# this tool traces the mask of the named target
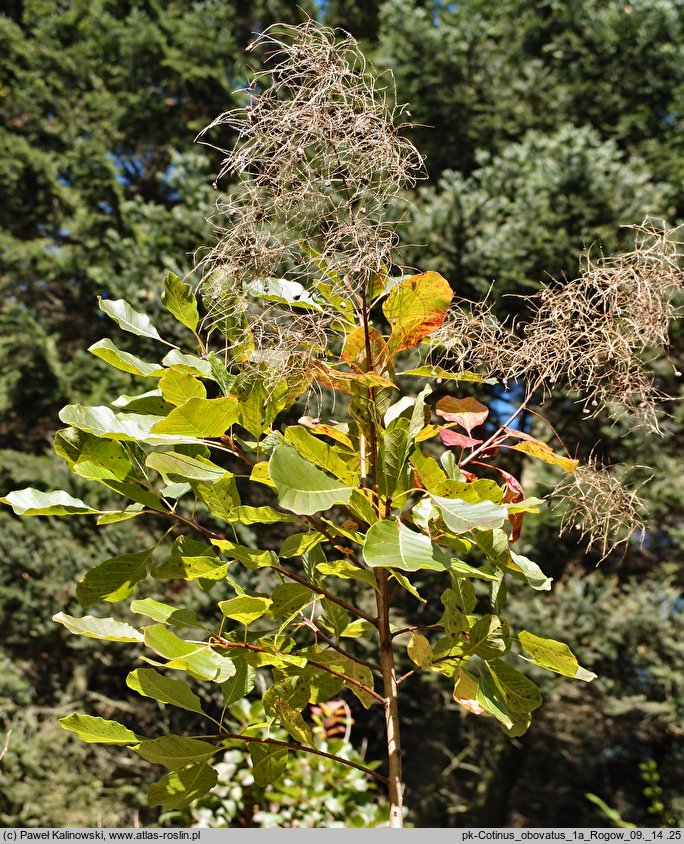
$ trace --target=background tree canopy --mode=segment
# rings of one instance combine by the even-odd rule
[[[381,3],[210,0],[193,3],[144,0],[14,0],[0,18],[0,292],[0,492],[26,485],[64,488],[79,496],[78,483],[49,455],[60,406],[130,387],[128,376],[84,367],[85,348],[106,333],[96,297],[123,298],[149,312],[157,308],[161,277],[168,269],[185,276],[202,244],[210,244],[217,153],[192,141],[203,127],[235,102],[235,91],[259,64],[259,55],[243,52],[253,35],[275,21],[296,22],[307,12],[354,33],[378,68],[391,70],[416,125],[410,135],[427,157],[428,180],[414,193],[402,226],[407,263],[442,272],[461,295],[492,300],[500,314],[518,312],[516,294],[528,294],[550,278],[575,278],[583,249],[596,255],[630,248],[630,226],[650,214],[674,226],[684,221],[684,1],[652,0],[636,3],[590,0],[467,0],[454,4],[393,0]],[[592,791],[636,823],[667,822],[667,811],[683,824],[684,607],[681,596],[684,537],[681,484],[684,417],[678,402],[669,406],[661,438],[597,419],[588,424],[570,397],[558,392],[542,408],[572,453],[586,451],[578,432],[590,423],[604,460],[657,467],[643,490],[651,523],[645,541],[595,569],[596,557],[554,531],[553,517],[522,540],[558,581],[551,601],[518,600],[518,616],[537,619],[550,636],[572,637],[580,661],[600,675],[589,689],[557,681],[544,689],[550,703],[525,738],[511,742],[480,721],[462,716],[434,685],[408,705],[407,751],[421,763],[407,771],[415,824],[424,826],[505,825],[603,825],[604,817],[583,795]],[[107,718],[116,711],[128,666],[118,664],[117,653],[63,636],[50,620],[55,610],[76,608],[75,582],[103,556],[144,547],[143,528],[115,525],[96,535],[89,523],[20,521],[6,511],[0,512],[0,628],[0,717],[10,742],[0,764],[0,822],[23,826],[118,825],[159,820],[143,803],[147,770],[79,746],[58,728],[55,718],[82,702]],[[655,759],[662,776],[665,808],[650,814],[638,763]],[[663,389],[677,396],[684,351],[675,331],[672,364],[660,363],[657,375]],[[245,798],[228,816],[252,825],[256,798],[245,785]],[[355,710],[355,730],[367,733],[372,759],[377,725]],[[208,138],[222,147],[231,142],[226,133]],[[188,824],[188,815],[161,819],[165,823]],[[440,711],[440,731],[425,732]],[[543,475],[525,479],[543,489]],[[291,816],[273,811],[280,824]]]

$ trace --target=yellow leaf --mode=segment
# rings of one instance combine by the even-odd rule
[[[565,471],[569,473],[573,473],[579,464],[578,460],[573,459],[557,454],[545,443],[535,440],[525,440],[511,447],[512,449],[517,450],[539,459],[549,464],[558,465]]]

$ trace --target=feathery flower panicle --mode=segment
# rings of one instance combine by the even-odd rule
[[[526,327],[523,341],[510,363],[508,376],[522,377],[529,382],[539,379],[548,387],[563,382],[579,394],[587,412],[594,415],[605,408],[614,416],[628,415],[633,423],[658,431],[657,404],[662,397],[648,369],[648,361],[665,353],[669,344],[669,324],[677,312],[673,298],[684,287],[679,246],[672,231],[661,229],[647,221],[636,229],[636,244],[632,252],[614,257],[603,257],[593,263],[588,256],[584,270],[574,281],[547,286],[538,296],[533,317]]]
[[[223,219],[217,243],[201,263],[205,272],[203,286],[211,321],[218,327],[230,326],[229,342],[240,347],[239,323],[254,335],[250,342],[280,334],[279,346],[313,354],[321,333],[315,330],[317,343],[303,343],[315,324],[323,330],[340,315],[329,303],[335,297],[345,299],[351,317],[374,274],[386,274],[396,242],[395,224],[388,216],[400,193],[421,175],[422,159],[414,146],[400,135],[402,110],[396,103],[392,77],[385,76],[382,83],[367,71],[366,61],[353,38],[348,36],[336,41],[336,33],[311,21],[299,27],[277,26],[269,29],[252,44],[266,51],[268,67],[246,88],[247,105],[221,115],[202,133],[225,124],[238,133],[234,148],[226,153],[220,176],[229,175],[238,181],[238,190],[219,209]],[[258,310],[250,307],[255,291],[269,279],[285,280],[291,295],[265,301],[260,295]],[[312,298],[323,281],[327,294]],[[288,321],[279,319],[286,310]]]
[[[644,510],[644,504],[635,489],[630,489],[620,475],[618,467],[602,467],[593,455],[585,464],[579,466],[574,473],[566,476],[556,487],[551,495],[561,515],[560,536],[573,530],[579,532],[579,538],[588,539],[588,549],[597,546],[600,551],[602,560],[622,545],[626,545],[635,534],[645,530],[642,514]]]

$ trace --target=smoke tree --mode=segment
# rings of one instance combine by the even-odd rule
[[[451,284],[435,271],[408,273],[398,264],[394,218],[402,193],[421,176],[422,158],[404,136],[390,79],[374,78],[353,40],[309,24],[271,29],[255,43],[268,59],[269,72],[246,89],[247,106],[220,116],[210,128],[228,125],[239,134],[222,170],[239,180],[240,190],[221,205],[217,242],[200,257],[197,289],[170,272],[163,281],[162,303],[188,335],[183,349],[161,337],[151,320],[122,300],[100,300],[100,308],[124,330],[167,352],[150,362],[103,339],[88,349],[95,357],[142,380],[141,393],[117,397],[110,406],[68,405],[54,447],[73,473],[122,497],[120,508],[104,512],[63,491],[18,490],[1,499],[22,516],[94,515],[101,526],[144,517],[164,527],[154,547],[105,560],[82,578],[76,592],[83,607],[98,606],[98,615],[54,617],[73,634],[137,646],[144,664],[127,675],[129,689],[190,714],[193,735],[142,736],[130,725],[85,714],[69,714],[60,723],[84,741],[120,745],[169,770],[149,791],[150,804],[178,810],[216,785],[215,761],[228,749],[246,748],[258,786],[282,777],[295,753],[333,758],[360,770],[388,789],[391,827],[403,825],[399,700],[403,687],[437,673],[465,711],[497,721],[511,737],[523,735],[542,700],[538,687],[522,670],[525,662],[580,681],[593,680],[566,643],[544,637],[543,631],[513,630],[505,618],[506,584],[512,579],[541,592],[552,587],[539,565],[517,549],[524,521],[546,503],[525,493],[519,478],[506,468],[506,454],[540,460],[557,468],[564,528],[578,527],[607,553],[641,526],[638,497],[595,461],[583,467],[559,448],[514,427],[533,397],[563,382],[579,394],[589,414],[605,409],[658,429],[657,389],[648,373],[648,358],[666,348],[673,296],[682,282],[673,234],[648,224],[637,229],[634,253],[586,263],[578,280],[550,286],[532,301],[525,328],[500,323],[488,308],[455,298]],[[317,748],[309,709],[343,693],[385,712],[387,758],[382,770]],[[133,596],[147,578],[192,583],[217,599],[212,613],[201,616],[177,603]],[[471,392],[498,379],[522,386],[522,399],[502,424],[491,425],[489,411]],[[274,524],[287,533],[277,551],[242,540],[241,526],[255,526],[263,538]],[[237,701],[260,694],[265,715],[247,723],[234,715]],[[136,625],[101,615],[103,604],[130,600]],[[418,589],[428,578],[439,583],[440,604],[426,603]],[[287,740],[271,736],[272,724],[288,732]],[[413,667],[399,676],[404,651]],[[434,402],[434,382],[449,393]]]

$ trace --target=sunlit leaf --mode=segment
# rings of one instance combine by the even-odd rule
[[[238,400],[234,397],[207,399],[196,397],[188,399],[183,405],[177,407],[169,413],[167,417],[156,423],[151,429],[151,433],[175,435],[183,437],[221,437],[236,420],[238,415]]]
[[[211,680],[217,683],[222,683],[235,673],[235,668],[231,660],[214,651],[208,644],[187,642],[179,637],[163,625],[154,625],[144,628],[144,640],[146,645],[157,654],[169,660],[167,667],[186,671],[198,679]]]
[[[485,529],[490,528],[500,528],[507,516],[507,508],[488,500],[478,501],[474,503],[469,503],[457,498],[446,498],[431,494],[430,498],[439,511],[444,522],[451,532],[458,534],[465,533],[475,528]]]
[[[115,721],[92,716],[75,713],[66,717],[59,719],[59,723],[62,728],[74,733],[80,739],[88,743],[110,744],[115,745],[127,746],[138,743],[142,738],[129,729]]]
[[[347,504],[353,491],[353,487],[343,485],[340,481],[334,480],[300,456],[292,446],[279,446],[274,451],[269,462],[270,475],[277,488],[280,505],[285,508],[301,515],[312,515],[317,512],[326,510],[337,503]]]
[[[472,397],[458,398],[450,396],[445,396],[436,403],[435,412],[446,420],[460,425],[470,434],[472,429],[482,425],[489,415],[489,409]]]
[[[168,482],[185,481],[195,481],[214,482],[224,477],[226,470],[201,457],[193,458],[177,452],[170,451],[168,452],[154,452],[148,455],[145,462],[148,467],[157,470]]]
[[[518,638],[523,649],[531,658],[533,662],[541,667],[565,676],[589,682],[595,679],[597,675],[581,667],[567,644],[551,639],[538,636],[528,631],[521,631]]]
[[[158,340],[165,343],[147,315],[136,311],[124,300],[109,300],[99,297],[99,308],[118,324],[124,330],[133,334]]]
[[[443,323],[453,295],[450,285],[442,276],[435,272],[427,272],[405,278],[392,288],[383,306],[383,311],[390,324],[392,331],[389,343],[391,350],[395,352],[416,346],[427,336],[439,328]]]
[[[424,534],[415,532],[400,522],[392,520],[382,520],[371,526],[367,533],[363,551],[364,561],[371,567],[399,568],[408,571],[427,569],[442,571],[449,569],[451,562],[448,556]]]
[[[459,668],[455,675],[456,680],[453,695],[454,700],[470,712],[476,715],[481,715],[486,711],[482,705],[477,699],[477,691],[478,683],[477,679],[463,668]]]
[[[99,514],[103,511],[90,507],[82,501],[73,497],[64,491],[44,492],[30,487],[20,490],[13,491],[0,498],[0,502],[9,505],[18,516],[34,516]]]
[[[545,443],[535,440],[524,440],[509,448],[516,450],[537,458],[547,463],[560,466],[565,471],[569,473],[573,473],[579,464],[579,461],[557,454]]]
[[[413,632],[407,646],[407,653],[412,662],[422,669],[430,666],[432,659],[432,650],[429,642],[427,638],[421,634]]]
[[[88,351],[113,367],[122,371],[144,377],[160,376],[164,371],[163,366],[144,361],[134,355],[119,349],[108,339],[102,339],[89,347]]]
[[[86,637],[117,642],[143,642],[143,636],[139,631],[127,624],[111,618],[98,618],[91,616],[85,616],[81,618],[76,618],[61,612],[53,616],[52,620],[63,625],[72,633]]]
[[[451,380],[478,383],[484,383],[492,385],[497,383],[497,379],[493,378],[486,378],[476,373],[470,372],[450,372],[439,366],[427,365],[397,373],[397,376],[412,376],[432,378],[442,381]]]
[[[203,714],[200,698],[194,693],[185,681],[168,678],[153,669],[141,668],[130,672],[126,679],[127,686],[142,695],[153,699],[161,703],[168,704],[185,710]]]
[[[166,402],[176,407],[182,405],[190,399],[195,398],[206,399],[206,390],[202,382],[190,374],[174,369],[167,369],[164,373],[159,382],[159,386],[162,396]]]
[[[542,701],[540,690],[532,680],[506,663],[498,660],[488,663],[488,666],[495,683],[507,706],[512,712],[523,713],[528,713],[533,711],[541,705]]]
[[[267,612],[273,603],[270,598],[256,597],[246,595],[242,595],[225,601],[219,602],[218,606],[223,615],[247,626],[248,625],[262,616]]]
[[[162,304],[179,322],[194,332],[199,322],[199,318],[196,300],[191,287],[171,271],[163,279],[163,291],[161,295]]]

